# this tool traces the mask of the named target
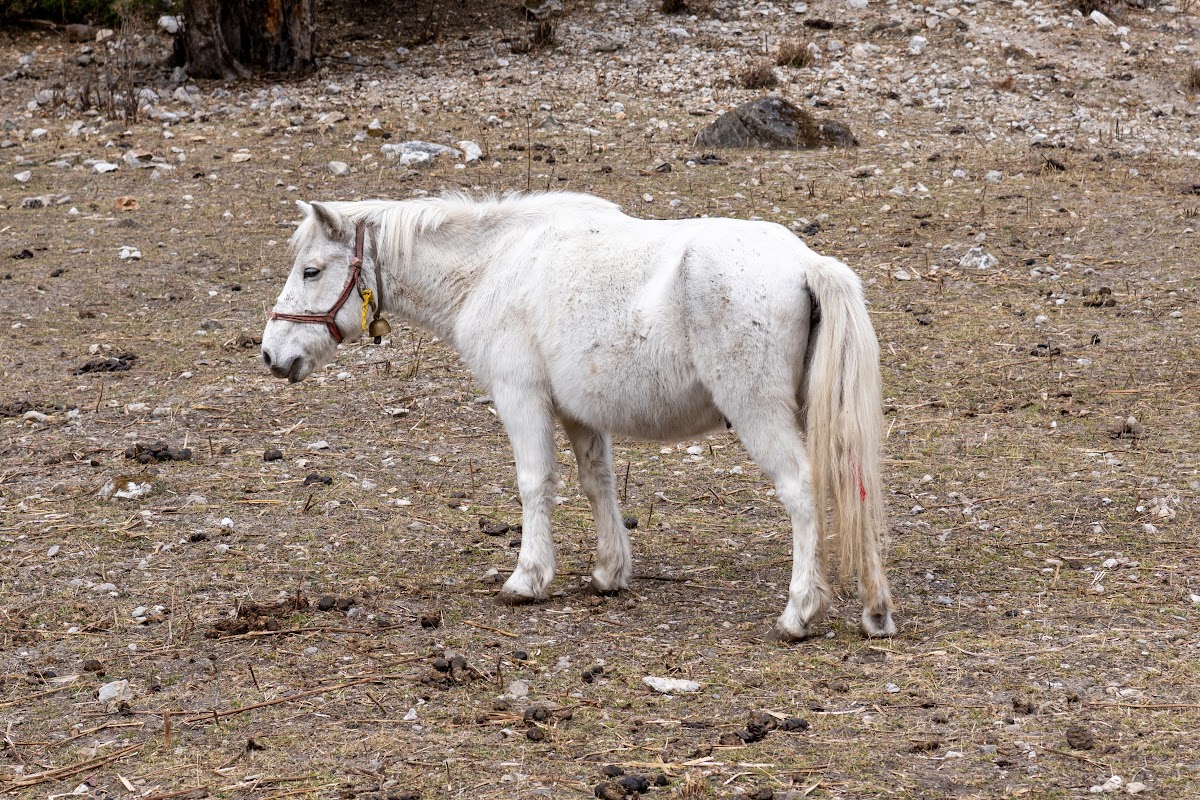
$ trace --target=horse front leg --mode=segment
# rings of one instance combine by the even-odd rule
[[[548,587],[555,575],[555,555],[550,523],[554,494],[557,485],[555,456],[554,418],[547,399],[540,396],[536,388],[521,386],[507,386],[493,391],[496,408],[507,432],[514,454],[518,486],[522,504],[522,535],[517,567],[501,589],[500,600],[512,604],[520,604],[546,599]]]
[[[597,552],[596,565],[592,573],[592,589],[601,593],[617,592],[626,588],[633,569],[628,538],[617,500],[615,477],[612,466],[611,440],[608,435],[571,420],[563,419],[563,426],[569,438],[578,465],[580,485],[590,503],[597,530]]]

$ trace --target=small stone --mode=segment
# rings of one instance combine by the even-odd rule
[[[456,142],[458,150],[462,151],[464,161],[471,163],[479,161],[483,155],[482,149],[477,143],[467,140]]]
[[[1126,792],[1129,794],[1139,794],[1145,791],[1147,787],[1145,783],[1138,781],[1132,781],[1126,785]]]
[[[27,183],[31,180],[32,174],[30,170],[24,170],[26,171],[19,172],[13,175],[13,177],[17,182],[22,183]]]
[[[665,694],[686,693],[693,693],[701,691],[702,687],[699,683],[689,680],[651,676],[643,677],[643,683],[655,691]]]
[[[987,269],[996,266],[999,260],[991,254],[986,252],[980,245],[972,248],[960,259],[959,266],[964,268]]]
[[[342,177],[350,174],[351,171],[349,165],[344,162],[338,161],[330,161],[328,164],[329,171],[336,177]]]
[[[132,694],[129,690],[129,681],[124,679],[104,684],[99,688],[97,697],[100,702],[107,703],[116,700],[128,700],[132,699]]]
[[[511,682],[506,691],[515,698],[523,698],[528,696],[530,690],[529,685],[526,681],[520,680]]]

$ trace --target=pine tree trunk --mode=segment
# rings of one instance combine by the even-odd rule
[[[315,47],[313,16],[314,0],[184,0],[183,54],[187,71],[192,77],[233,79],[254,72],[305,73],[312,67]]]

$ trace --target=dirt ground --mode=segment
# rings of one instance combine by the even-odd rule
[[[45,29],[0,30],[0,72],[34,52],[32,65],[0,90],[0,727],[0,790],[17,797],[441,798],[622,797],[1079,797],[1096,793],[1200,797],[1200,289],[1194,228],[1200,205],[1188,58],[1143,43],[1196,36],[1189,9],[1110,9],[1135,43],[1131,52],[1064,5],[1041,45],[985,32],[1025,20],[1026,6],[962,5],[969,29],[927,26],[919,8],[894,37],[883,24],[906,8],[722,6],[695,17],[665,17],[652,5],[569,4],[554,46],[523,54],[520,18],[451,16],[431,35],[421,19],[326,27],[320,73],[302,81],[176,86],[153,58],[132,73],[160,96],[132,121],[100,102],[89,112],[34,95],[84,81],[80,47]],[[556,525],[560,574],[547,603],[511,609],[493,599],[516,558],[520,515],[510,450],[495,412],[449,348],[399,321],[384,345],[348,345],[327,373],[294,386],[271,379],[256,350],[262,324],[286,273],[295,199],[405,198],[457,188],[478,193],[549,188],[596,192],[640,216],[753,215],[792,226],[817,250],[844,259],[864,278],[883,352],[890,570],[901,632],[891,641],[861,639],[855,599],[844,588],[820,638],[792,645],[771,641],[771,623],[785,604],[791,541],[783,510],[731,431],[673,444],[618,442],[615,459],[625,514],[636,518],[634,587],[616,599],[589,595],[590,517],[564,437]],[[697,153],[690,138],[720,110],[757,94],[736,86],[736,72],[762,50],[764,25],[777,33],[878,45],[877,66],[830,77],[829,63],[780,70],[788,97],[849,123],[863,144],[854,150]],[[904,64],[938,61],[955,76],[980,53],[990,66],[957,105],[909,101]],[[383,142],[476,140],[486,157],[409,171],[378,155]],[[698,681],[698,694],[658,695],[642,682],[647,675]],[[1033,143],[1016,107],[1058,119],[1048,141]],[[619,50],[588,38],[629,31],[615,8],[639,24]],[[1099,60],[1103,79],[1072,72],[1073,58]],[[679,25],[693,28],[688,53],[675,58]],[[917,34],[930,50],[907,56]]]

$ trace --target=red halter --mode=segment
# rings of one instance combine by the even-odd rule
[[[365,287],[362,278],[362,265],[365,230],[365,221],[358,221],[356,228],[355,254],[350,263],[350,274],[342,291],[332,308],[324,314],[298,314],[282,313],[272,310],[268,315],[268,319],[289,321],[293,322],[325,325],[336,342],[340,344],[344,338],[336,325],[335,318],[349,298],[352,289],[357,289],[362,298]]]

